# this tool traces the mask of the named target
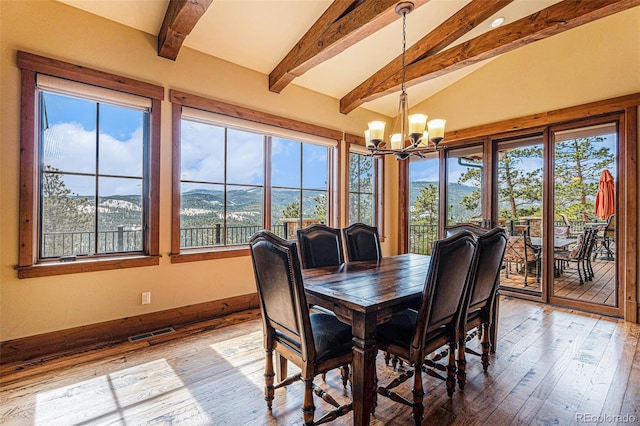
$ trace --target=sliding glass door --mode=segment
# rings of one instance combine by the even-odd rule
[[[617,122],[597,122],[591,125],[576,127],[560,127],[552,131],[553,157],[553,205],[555,241],[553,282],[550,288],[550,298],[555,303],[574,305],[578,304],[592,310],[595,305],[618,307],[617,250],[617,223],[618,149]]]

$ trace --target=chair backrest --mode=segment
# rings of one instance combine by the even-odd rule
[[[581,260],[585,259],[588,255],[592,248],[595,243],[595,239],[597,234],[597,229],[585,228],[582,234],[578,235],[577,242],[569,254],[569,258]]]
[[[607,219],[607,224],[604,229],[604,236],[607,237],[614,237],[615,235],[615,214],[613,214]]]
[[[507,259],[518,262],[527,262],[535,260],[536,254],[531,242],[531,238],[529,237],[527,228],[523,228],[520,235],[510,236],[508,238],[507,246],[504,258]]]
[[[453,225],[445,228],[445,236],[450,237],[462,231],[468,231],[477,236],[487,233],[488,229],[477,225],[472,223],[458,223],[460,224]]]
[[[321,224],[314,224],[297,231],[297,238],[299,246],[301,263],[304,269],[326,266],[334,266],[344,263],[341,233],[339,229],[334,228]]]
[[[571,225],[567,215],[562,213],[560,215],[563,221],[565,226],[570,227]]]
[[[286,345],[300,352],[302,359],[315,359],[315,351],[304,287],[301,275],[296,243],[285,240],[268,231],[262,230],[253,235],[249,241],[256,282],[262,314],[265,336],[266,340],[277,341],[284,339]]]
[[[463,311],[471,273],[475,261],[476,237],[468,231],[462,231],[451,237],[434,242],[432,254],[424,289],[416,326],[411,345],[412,361],[418,361],[414,357],[424,357],[423,351],[428,333],[441,327],[456,331]]]
[[[477,258],[476,269],[472,276],[473,280],[471,284],[468,305],[469,309],[478,309],[482,307],[490,306],[493,302],[497,288],[500,271],[506,249],[508,238],[506,231],[502,228],[495,228],[478,237],[477,241],[476,256]]]
[[[554,237],[561,238],[569,238],[570,234],[570,227],[568,226],[554,226]]]
[[[377,260],[382,258],[379,234],[377,228],[361,223],[356,223],[342,230],[347,253],[349,261]]]

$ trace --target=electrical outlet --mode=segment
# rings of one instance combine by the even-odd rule
[[[142,304],[150,304],[151,302],[151,292],[143,292],[142,295]]]

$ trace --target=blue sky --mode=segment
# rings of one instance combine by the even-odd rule
[[[65,172],[82,173],[96,173],[96,129],[98,125],[96,102],[44,92],[48,127],[44,132],[43,162]],[[99,120],[100,132],[100,173],[119,177],[100,180],[100,196],[141,194],[142,161],[144,112],[101,103]],[[185,120],[182,127],[181,179],[217,183],[224,183],[224,130],[220,127]],[[227,182],[240,185],[263,185],[264,144],[262,135],[230,128],[227,158]],[[300,187],[300,167],[301,143],[274,137],[272,151],[272,182],[273,186]],[[327,189],[327,148],[310,144],[302,144],[302,154],[304,159],[302,182],[304,189]],[[95,181],[92,177],[64,175],[65,184],[75,194],[93,196],[95,192]]]

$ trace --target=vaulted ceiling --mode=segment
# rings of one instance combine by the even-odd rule
[[[390,116],[397,114],[397,93],[400,89],[401,77],[402,19],[395,11],[397,0],[102,0],[58,0],[73,6],[151,34],[158,37],[158,55],[179,62],[181,49],[188,47],[268,75],[269,90],[279,93],[294,84],[340,99],[340,112],[347,113],[360,106]],[[528,44],[638,5],[640,0],[413,0],[416,9],[406,18],[407,45],[406,76],[411,105],[415,105],[484,65],[496,57]],[[490,24],[498,17],[504,17],[504,24],[494,29]]]

